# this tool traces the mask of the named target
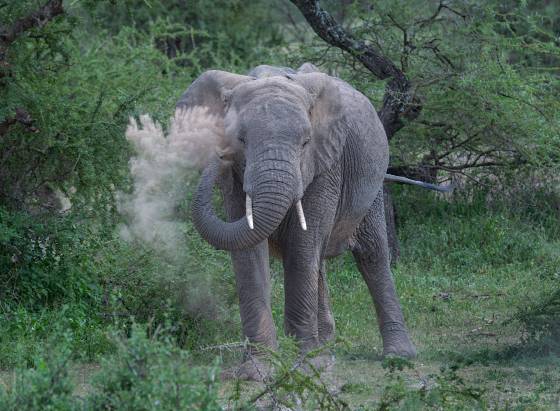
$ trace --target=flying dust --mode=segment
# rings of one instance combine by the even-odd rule
[[[139,116],[139,122],[131,117],[125,136],[132,144],[136,154],[129,163],[133,186],[132,193],[118,193],[117,199],[118,209],[128,222],[119,227],[119,232],[122,238],[128,241],[139,241],[156,251],[173,268],[174,276],[186,284],[179,297],[184,303],[188,311],[215,316],[217,312],[212,312],[211,279],[193,278],[197,273],[195,268],[187,266],[192,262],[185,261],[186,254],[185,221],[176,215],[176,211],[185,198],[188,191],[193,189],[188,185],[189,175],[205,166],[214,152],[222,146],[224,139],[223,122],[220,118],[210,115],[206,107],[195,107],[188,110],[177,110],[171,119],[166,133],[160,124],[148,115]],[[156,274],[164,276],[167,268],[162,268],[162,272]],[[184,274],[180,273],[180,267],[185,268]]]

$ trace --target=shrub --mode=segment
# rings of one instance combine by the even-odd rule
[[[418,388],[409,386],[400,372],[405,368],[414,368],[412,362],[399,358],[387,358],[382,366],[388,370],[387,375],[389,382],[386,386],[378,406],[378,410],[480,410],[487,409],[482,397],[483,391],[479,388],[467,385],[457,372],[459,368],[455,365],[447,367],[442,367],[439,374],[430,376],[432,383],[425,382]]]
[[[106,332],[107,325],[93,315],[87,307],[77,304],[65,304],[53,309],[46,309],[38,311],[31,311],[22,306],[0,314],[0,367],[17,366],[33,366],[36,356],[41,354],[44,344],[67,347],[70,358],[88,361],[95,360],[98,356],[112,350],[113,345]]]
[[[84,399],[74,396],[74,386],[70,374],[69,351],[64,343],[56,345],[50,343],[47,349],[36,356],[32,368],[16,370],[14,379],[7,389],[3,389],[0,383],[0,410],[5,411],[61,411],[132,410],[136,411],[200,409],[209,410],[219,410],[217,395],[216,366],[205,368],[190,367],[187,352],[182,351],[167,339],[157,339],[158,332],[150,338],[146,336],[146,329],[134,323],[131,330],[129,339],[121,333],[113,335],[113,342],[117,347],[116,352],[102,362],[101,369],[95,377],[92,390]]]
[[[217,395],[216,366],[206,369],[189,366],[187,353],[178,349],[169,340],[157,340],[157,334],[150,338],[146,337],[146,331],[137,325],[133,325],[130,338],[117,337],[117,352],[103,362],[101,371],[95,380],[93,392],[86,400],[86,409],[91,411],[100,410],[116,410],[123,411],[200,409],[209,410],[219,410]]]
[[[264,381],[264,388],[259,387],[258,391],[247,398],[242,398],[242,388],[241,381],[237,380],[230,396],[228,405],[230,409],[268,409],[337,410],[348,409],[348,404],[337,395],[330,383],[325,377],[323,368],[328,360],[332,362],[331,351],[334,347],[334,342],[301,355],[299,347],[292,338],[282,338],[279,352],[270,352],[268,357],[273,373]]]
[[[522,340],[525,349],[533,351],[534,353],[547,355],[550,353],[560,353],[560,289],[549,294],[538,301],[528,306],[521,307],[518,312],[514,317],[520,322],[524,332]]]
[[[18,370],[11,386],[5,391],[0,384],[0,408],[4,411],[70,411],[79,410],[81,405],[78,399],[72,396],[74,386],[68,373],[67,361],[63,352],[56,352],[44,357],[38,357],[32,369]]]
[[[0,207],[0,302],[0,307],[5,309],[11,305],[21,304],[31,308],[52,306],[61,301],[79,301],[82,305],[97,299],[96,275],[97,271],[94,259],[86,256],[95,255],[95,251],[103,240],[103,234],[95,232],[95,226],[78,222],[78,216],[35,216],[22,212],[12,212]]]

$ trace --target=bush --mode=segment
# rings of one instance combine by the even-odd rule
[[[85,305],[98,298],[98,293],[95,258],[90,258],[101,245],[104,239],[102,233],[97,232],[95,226],[78,222],[78,216],[62,216],[47,215],[35,216],[22,212],[10,212],[0,206],[0,308],[6,309],[10,306],[20,304],[32,308],[53,306],[62,301],[79,302]]]
[[[200,409],[209,410],[219,410],[217,395],[216,366],[209,369],[189,367],[187,353],[180,350],[168,340],[156,340],[157,335],[148,338],[144,329],[135,325],[129,338],[117,338],[118,349],[114,355],[103,361],[101,371],[95,380],[93,392],[86,401],[86,410],[116,410],[123,411]]]
[[[199,346],[199,334],[211,329],[205,316],[191,306],[214,307],[207,301],[194,301],[191,290],[202,283],[191,273],[202,274],[218,287],[207,287],[217,300],[232,302],[232,281],[226,282],[224,257],[211,266],[202,262],[210,250],[193,237],[193,246],[178,258],[179,264],[172,264],[136,243],[128,244],[120,239],[115,229],[122,220],[115,207],[115,191],[127,191],[130,150],[124,134],[129,115],[149,113],[163,123],[172,112],[178,96],[202,70],[213,66],[244,72],[250,65],[237,54],[258,51],[246,41],[229,39],[244,46],[240,52],[224,46],[219,53],[213,46],[224,37],[224,30],[212,30],[216,14],[239,15],[241,5],[221,4],[226,10],[209,9],[202,1],[195,9],[178,4],[174,8],[186,10],[188,15],[171,13],[164,4],[130,0],[125,4],[109,2],[64,3],[65,13],[21,35],[9,48],[6,56],[10,64],[2,64],[0,86],[5,102],[0,109],[0,124],[11,119],[22,106],[33,121],[33,130],[18,123],[1,128],[0,145],[0,328],[0,365],[13,364],[23,358],[28,363],[36,352],[34,346],[51,332],[48,322],[53,321],[76,336],[70,348],[75,356],[87,343],[88,360],[106,349],[92,342],[106,340],[98,337],[103,325],[124,317],[135,317],[140,321],[172,319],[178,326],[174,332],[182,346]],[[178,55],[171,57],[161,48],[161,41],[175,36],[178,24],[189,20],[188,40],[196,41],[196,47],[177,51]],[[8,25],[37,9],[37,1],[23,1],[0,7],[0,19]],[[259,38],[270,46],[276,29],[271,28],[270,35],[257,35],[249,24],[239,23],[251,39]],[[62,213],[59,201],[63,197],[72,206]],[[169,14],[169,21],[158,18],[163,13]],[[181,209],[181,219],[187,220],[186,211]],[[268,13],[268,9],[260,7],[258,13]],[[182,230],[192,232],[186,223]],[[221,300],[222,291],[229,297]]]
[[[120,333],[113,336],[113,342],[117,347],[116,352],[102,362],[101,369],[95,379],[92,390],[84,399],[74,396],[74,385],[70,375],[69,352],[64,345],[50,344],[44,352],[36,357],[32,369],[18,369],[12,384],[5,390],[0,383],[0,408],[4,411],[61,411],[132,410],[136,411],[197,409],[212,410],[219,410],[217,396],[216,365],[205,369],[190,367],[188,353],[180,350],[168,340],[146,337],[146,329],[137,325],[133,325],[129,339]]]
[[[439,374],[429,376],[433,383],[424,382],[419,388],[409,386],[399,372],[406,368],[414,368],[413,364],[406,360],[399,358],[387,358],[382,366],[388,370],[387,375],[389,382],[386,386],[377,409],[381,411],[388,410],[483,410],[488,408],[482,398],[483,391],[479,388],[467,385],[463,379],[457,374],[458,368],[455,364],[448,367],[442,367]]]
[[[0,384],[0,408],[4,411],[70,411],[79,410],[81,403],[72,396],[74,386],[68,372],[68,365],[63,352],[56,352],[44,357],[38,357],[35,361],[34,367],[30,369],[17,370],[12,386],[5,391]]]
[[[551,353],[560,354],[560,288],[532,304],[532,305],[521,307],[514,318],[521,323],[524,333],[522,339],[524,349],[533,351],[534,353],[547,355]]]
[[[50,345],[67,347],[69,358],[86,361],[96,360],[99,355],[109,352],[113,349],[113,344],[106,334],[107,325],[90,312],[88,307],[75,304],[65,304],[55,309],[46,309],[34,312],[26,309],[22,306],[0,314],[0,367],[17,366],[32,366],[36,357],[40,354],[45,344]]]

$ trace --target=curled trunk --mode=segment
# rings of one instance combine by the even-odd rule
[[[294,201],[295,176],[291,168],[271,159],[260,161],[251,179],[252,187],[250,194],[251,198],[254,229],[250,228],[249,222],[246,216],[234,222],[225,222],[216,215],[212,205],[212,190],[221,171],[221,161],[216,159],[209,164],[204,170],[192,205],[192,216],[195,227],[204,239],[216,248],[231,251],[253,247],[266,239],[271,235],[281,222]]]

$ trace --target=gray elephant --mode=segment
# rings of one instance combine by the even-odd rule
[[[277,343],[270,303],[269,253],[282,259],[285,275],[285,332],[297,340],[303,353],[315,348],[334,338],[335,324],[330,308],[324,261],[350,249],[372,296],[383,341],[383,354],[414,357],[416,350],[409,337],[390,270],[382,190],[389,159],[387,138],[377,114],[367,98],[344,81],[317,71],[311,64],[304,64],[299,70],[259,65],[246,76],[220,71],[207,71],[194,81],[177,103],[177,109],[190,109],[202,106],[223,125],[224,142],[219,154],[204,168],[192,205],[193,223],[203,238],[216,248],[230,251],[236,277],[243,333],[253,345],[252,354],[260,354],[263,346],[275,350]],[[228,222],[217,216],[212,205],[212,191],[216,184],[222,191]],[[253,359],[247,359],[240,369],[238,377],[258,380],[262,377]]]

